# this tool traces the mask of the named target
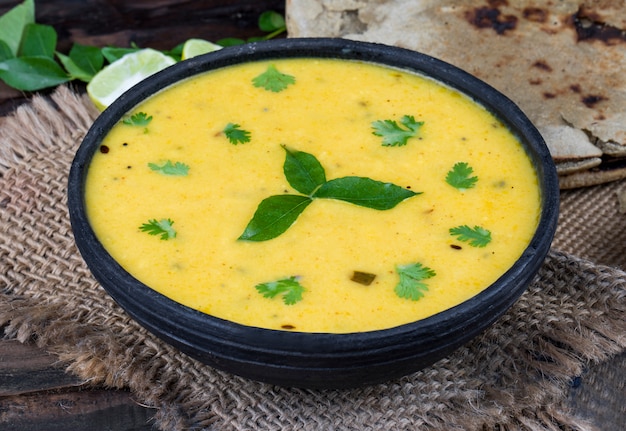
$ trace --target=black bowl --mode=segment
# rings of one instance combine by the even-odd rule
[[[288,39],[254,43],[225,49],[181,62],[143,81],[124,94],[102,113],[90,129],[75,156],[69,177],[68,200],[71,222],[77,245],[91,272],[116,302],[138,322],[161,339],[210,366],[252,379],[281,385],[317,388],[344,388],[379,383],[414,372],[439,360],[473,338],[496,320],[519,298],[539,269],[550,247],[558,218],[559,190],[554,163],[540,134],[518,107],[507,98],[485,83],[458,68],[429,56],[395,47],[337,39]],[[245,62],[291,57],[310,57],[360,60],[394,67],[431,77],[466,94],[485,107],[508,127],[521,141],[536,170],[541,190],[541,213],[536,232],[527,248],[510,269],[488,288],[459,305],[428,318],[389,329],[365,332],[340,334],[288,332],[250,327],[204,314],[175,302],[151,289],[128,274],[105,250],[92,230],[86,215],[84,195],[85,177],[92,158],[103,138],[123,116],[146,98],[176,82],[210,70]]]

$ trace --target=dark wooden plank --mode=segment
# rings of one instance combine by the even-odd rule
[[[0,428],[4,431],[112,431],[143,431],[154,430],[152,419],[155,413],[155,409],[150,409],[135,402],[128,392],[99,389],[94,390],[43,392],[17,396],[0,397]]]
[[[126,431],[140,430],[144,431],[153,429],[152,421],[155,411],[136,402],[127,391],[92,387],[76,377],[64,372],[64,366],[60,364],[57,357],[31,344],[23,344],[13,340],[0,340],[0,429],[4,431],[46,430],[51,431],[62,430],[85,431],[113,430]]]
[[[33,345],[23,344],[14,340],[0,340],[0,396],[14,395],[45,390],[74,387],[84,384],[81,380],[66,373],[63,365],[59,363],[58,358]]]

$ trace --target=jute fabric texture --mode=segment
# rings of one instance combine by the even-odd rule
[[[602,430],[570,410],[569,395],[572,387],[588,369],[620,356],[626,347],[626,273],[618,268],[624,261],[624,215],[619,212],[616,195],[625,188],[623,183],[564,195],[559,235],[541,270],[519,301],[487,331],[448,357],[419,372],[385,384],[350,390],[309,390],[277,387],[240,378],[205,366],[161,342],[129,318],[90,275],[74,244],[66,206],[66,181],[73,155],[96,114],[86,99],[65,86],[48,97],[38,96],[0,123],[0,324],[6,337],[35,343],[58,355],[70,371],[94,385],[129,388],[137,400],[157,408],[156,425],[163,430],[477,430]]]

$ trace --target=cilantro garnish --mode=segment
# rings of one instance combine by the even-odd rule
[[[169,219],[161,219],[159,222],[155,219],[151,219],[146,223],[142,224],[139,228],[142,232],[145,232],[151,235],[160,235],[162,240],[172,239],[176,237],[176,231],[171,227],[175,223]]]
[[[272,92],[279,92],[287,88],[291,84],[295,84],[295,77],[279,72],[274,65],[269,65],[266,71],[256,77],[252,81],[254,86],[259,87]]]
[[[478,176],[471,176],[473,172],[473,168],[469,166],[467,162],[457,162],[453,167],[447,174],[446,178],[446,182],[450,185],[460,190],[463,190],[471,188],[475,185],[478,180]]]
[[[430,268],[424,266],[420,263],[414,263],[412,264],[395,266],[400,279],[395,288],[395,293],[401,298],[417,301],[424,296],[424,292],[428,290],[428,287],[424,280],[434,277],[437,273]]]
[[[240,143],[246,143],[250,141],[250,137],[251,133],[248,131],[240,129],[240,124],[228,123],[223,130],[223,132],[230,142],[231,144],[236,145]]]
[[[284,303],[287,305],[292,305],[302,300],[302,294],[305,290],[303,286],[298,282],[297,277],[293,276],[288,278],[270,282],[259,284],[255,286],[258,292],[266,298],[273,298],[281,294]]]
[[[474,226],[474,228],[470,228],[467,224],[453,228],[449,229],[450,234],[457,237],[457,239],[464,242],[468,242],[470,246],[477,247],[485,247],[491,240],[491,233],[490,231],[479,226]]]
[[[400,124],[392,120],[381,120],[372,122],[373,134],[377,136],[383,137],[383,146],[402,146],[406,145],[409,138],[417,136],[420,128],[424,123],[424,122],[415,121],[414,116],[404,115],[400,120]],[[402,124],[405,128],[401,127]]]
[[[147,114],[143,112],[139,112],[128,117],[122,120],[123,124],[127,125],[143,127],[147,126],[151,121],[153,117],[151,116],[147,116]]]
[[[300,151],[293,151],[283,146],[286,152],[286,156],[283,168],[284,175],[291,186],[303,195],[290,194],[274,195],[265,199],[260,203],[251,220],[238,240],[263,241],[275,238],[286,231],[297,219],[304,209],[316,199],[321,198],[339,200],[361,206],[378,210],[387,210],[393,208],[401,202],[420,193],[409,190],[397,185],[374,180],[366,177],[348,176],[327,181],[324,169],[318,160],[311,154]]]
[[[166,162],[160,165],[153,163],[148,163],[148,167],[152,170],[168,176],[186,176],[189,170],[189,166],[181,162],[177,162],[173,163],[172,161],[168,160]]]

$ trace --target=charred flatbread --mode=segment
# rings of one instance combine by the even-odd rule
[[[420,51],[456,65],[484,80],[515,101],[535,124],[546,140],[561,176],[579,175],[580,181],[562,181],[562,187],[590,185],[626,177],[626,171],[622,166],[609,174],[614,161],[626,158],[626,33],[626,10],[622,0],[598,0],[530,1],[482,0],[288,0],[286,9],[289,37],[340,37],[389,44]]]

